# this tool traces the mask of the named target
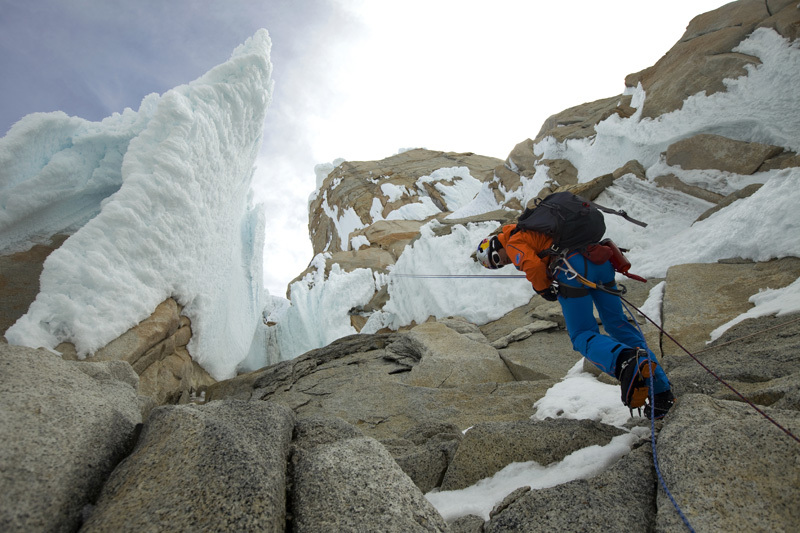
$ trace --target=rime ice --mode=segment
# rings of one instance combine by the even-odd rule
[[[0,250],[22,248],[38,238],[57,232],[75,233],[45,261],[40,292],[29,311],[5,334],[11,343],[52,349],[64,340],[75,344],[80,356],[94,352],[149,315],[162,300],[173,296],[192,320],[193,338],[188,348],[194,359],[218,380],[234,376],[238,364],[248,356],[265,304],[262,277],[264,210],[250,202],[250,183],[272,89],[269,36],[263,29],[234,51],[230,59],[191,83],[174,88],[163,95],[148,95],[137,112],[130,110],[95,123],[57,113],[28,115],[0,139],[0,184],[3,208],[0,212]],[[252,349],[263,352],[263,344]]]

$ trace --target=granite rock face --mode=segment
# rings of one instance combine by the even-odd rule
[[[293,530],[300,532],[349,531],[363,530],[392,532],[423,531],[439,532],[448,530],[446,523],[381,444],[368,436],[336,440],[324,446],[304,447],[293,458],[294,481],[293,486]]]
[[[676,411],[659,435],[659,451],[662,469],[669,477],[672,492],[681,495],[681,505],[686,516],[698,531],[724,530],[765,531],[787,531],[800,521],[800,510],[796,504],[800,483],[797,466],[800,461],[800,445],[744,403],[713,399],[703,395],[684,395],[676,407]],[[764,407],[764,411],[795,435],[800,434],[800,412]],[[677,513],[658,513],[656,524],[657,531],[673,531],[683,526]],[[665,494],[658,492],[658,508],[669,505]],[[776,462],[785,466],[776,468]]]
[[[103,487],[103,491],[82,531],[167,531],[176,529],[284,531],[286,519],[287,464],[295,419],[292,411],[273,404],[230,401],[204,405],[162,406],[152,412],[134,451],[114,472]]]
[[[439,152],[416,148],[376,162],[346,162],[341,164],[328,175],[309,208],[309,224],[314,253],[345,251],[351,249],[349,236],[337,234],[335,221],[322,206],[323,200],[335,214],[351,210],[364,227],[380,222],[389,222],[388,217],[392,211],[411,204],[431,205],[429,217],[450,211],[445,197],[440,188],[433,186],[438,183],[445,187],[454,181],[471,178],[482,182],[490,176],[500,160],[471,153]],[[467,169],[461,177],[435,179],[433,175],[438,169],[460,167]],[[385,228],[395,234],[407,232],[404,228],[393,228],[384,224]],[[420,177],[431,177],[427,184],[417,186]]]
[[[690,22],[683,36],[656,64],[638,73],[630,74],[625,81],[627,86],[634,87],[641,83],[648,96],[643,108],[643,116],[653,118],[682,107],[683,102],[687,96],[703,91],[709,94],[727,90],[723,80],[746,75],[745,66],[758,63],[758,59],[732,50],[757,28],[767,27],[792,40],[797,38],[800,18],[796,5],[792,0],[740,0],[725,5],[713,11],[699,15]]]
[[[0,485],[3,495],[0,505],[0,528],[4,531],[74,531],[80,525],[84,508],[94,501],[104,480],[129,452],[135,442],[142,420],[140,401],[137,393],[138,379],[129,364],[123,362],[79,363],[66,361],[47,351],[0,344],[0,441]]]

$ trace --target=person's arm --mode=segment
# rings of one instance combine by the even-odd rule
[[[536,292],[540,294],[550,288],[551,282],[547,274],[547,264],[539,258],[538,253],[542,250],[549,248],[551,241],[546,236],[532,232],[526,232],[527,236],[519,232],[511,237],[507,243],[506,248],[509,258],[518,270],[523,271]]]

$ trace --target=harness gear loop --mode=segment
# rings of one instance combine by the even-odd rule
[[[589,295],[589,289],[586,287],[576,287],[562,284],[558,284],[557,289],[558,295],[567,298],[577,298]],[[601,284],[602,287],[613,290],[615,283],[616,282],[613,281]],[[625,292],[625,286],[620,285],[622,291]]]

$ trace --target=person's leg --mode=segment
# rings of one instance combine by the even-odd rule
[[[654,384],[654,393],[658,393],[670,390],[671,387],[665,372],[659,363],[654,353],[647,345],[642,333],[637,326],[629,322],[625,314],[619,297],[600,290],[592,290],[590,293],[606,334],[617,341],[629,347],[646,349],[652,362],[656,365],[653,378]],[[596,265],[588,261],[588,274],[587,278],[596,283],[607,283],[614,280],[614,273],[613,268],[608,262],[601,265]],[[617,362],[615,357],[614,366]]]
[[[615,364],[619,351],[630,347],[615,340],[606,335],[601,334],[593,312],[593,298],[587,294],[587,296],[567,298],[561,295],[557,298],[561,306],[568,332],[574,348],[602,371],[612,376],[615,376]],[[574,280],[569,280],[563,272],[559,272],[557,279],[560,285],[575,287],[583,287],[580,283]]]
[[[603,371],[620,379],[624,404],[632,406],[645,399],[641,395],[646,395],[650,383],[636,380],[650,373],[640,367],[649,359],[656,365],[653,371],[653,392],[655,396],[654,407],[647,398],[644,414],[658,418],[664,417],[672,406],[674,399],[667,376],[652,351],[647,348],[642,334],[637,327],[629,323],[623,311],[620,297],[598,289],[589,289],[586,296],[575,298],[559,297],[566,323],[574,348],[581,353]],[[575,254],[569,261],[578,272],[592,282],[614,287],[615,272],[609,262],[597,265]],[[637,363],[627,366],[623,376],[617,376],[617,363],[638,354]],[[559,272],[557,279],[560,285],[580,287],[580,283],[571,279],[563,272]],[[596,305],[606,334],[600,334],[592,311]],[[642,369],[631,372],[635,368]]]

